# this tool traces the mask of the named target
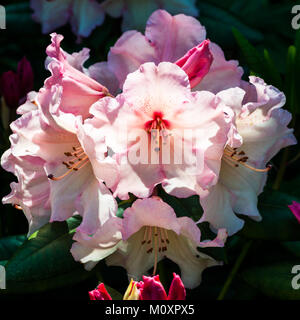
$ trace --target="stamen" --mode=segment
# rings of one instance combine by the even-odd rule
[[[68,175],[73,171],[77,171],[84,167],[88,162],[89,164],[89,160],[87,156],[86,156],[81,159],[81,160],[74,164],[75,165],[70,166],[71,162],[67,163],[63,162],[63,164],[67,166],[68,170],[67,172],[66,172],[62,175],[58,177],[54,177],[54,175],[49,173],[48,178],[54,181],[58,181],[62,179]]]
[[[13,207],[18,210],[23,210],[21,206],[16,204],[14,204]]]
[[[239,165],[242,165],[248,168],[253,171],[258,172],[267,172],[272,168],[269,164],[265,169],[262,169],[256,168],[246,163],[249,159],[246,155],[245,157],[245,152],[242,150],[237,153],[237,148],[231,148],[228,144],[224,150],[224,155],[223,160],[230,165],[235,167],[239,167]]]
[[[149,245],[152,241],[152,227],[148,227],[149,230],[148,235],[148,240],[147,242]]]
[[[154,251],[155,249],[154,256],[154,262],[153,277],[156,273],[158,260],[158,254],[157,241],[158,243],[157,239],[158,235],[157,231],[157,227],[154,227]]]
[[[165,229],[164,228],[166,242],[168,245],[170,242],[168,238],[168,231]]]
[[[148,227],[145,227],[144,237],[142,242],[141,243],[142,245],[146,243],[147,233]]]

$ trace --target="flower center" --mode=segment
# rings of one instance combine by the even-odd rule
[[[154,129],[160,130],[167,129],[171,126],[170,125],[169,121],[163,118],[163,114],[161,112],[157,112],[157,111],[153,113],[152,120],[146,122],[145,125],[145,129],[149,132]]]
[[[245,166],[253,171],[258,172],[266,172],[270,170],[272,165],[268,165],[265,169],[260,169],[253,167],[248,164],[247,165],[248,157],[243,150],[237,152],[237,148],[231,148],[231,147],[227,145],[224,151],[223,158],[225,162],[234,167],[239,167],[239,165]]]
[[[81,169],[89,163],[89,161],[88,157],[85,153],[81,146],[75,146],[73,147],[72,148],[72,152],[64,152],[65,156],[71,158],[71,159],[67,161],[63,161],[62,164],[65,165],[68,170],[62,175],[58,177],[54,177],[54,175],[49,173],[48,178],[52,180],[57,181],[62,179],[72,172],[77,171]]]
[[[150,254],[154,251],[154,266],[153,275],[157,274],[156,273],[158,260],[158,253],[162,252],[167,251],[167,247],[170,242],[168,236],[168,232],[165,228],[147,226],[145,228],[143,241],[140,243],[143,245],[147,245],[147,250],[146,252]]]
[[[153,139],[155,147],[154,149],[156,152],[160,151],[160,136],[163,144],[167,138],[168,134],[168,129],[170,128],[170,124],[169,121],[163,118],[163,114],[160,112],[154,112],[153,115],[153,119],[145,123],[145,130],[149,133],[151,134],[151,138]]]

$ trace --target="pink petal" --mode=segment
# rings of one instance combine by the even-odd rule
[[[112,300],[111,296],[109,294],[106,289],[104,284],[102,283],[100,283],[97,288],[97,289],[90,291],[89,294],[90,300]]]
[[[168,296],[168,300],[185,300],[186,296],[186,291],[182,281],[179,275],[173,273],[173,278],[169,291]]]
[[[157,50],[158,61],[167,61],[174,62],[184,56],[186,52],[200,43],[205,39],[206,35],[205,28],[194,18],[181,14],[172,17],[167,11],[161,10],[157,10],[152,14],[148,20],[145,33],[146,38],[150,41],[152,46]]]
[[[161,199],[155,198],[142,199],[144,200],[139,199],[135,201],[131,207],[126,209],[123,214],[123,239],[126,240],[133,234],[140,230],[144,226],[154,226],[163,228],[168,230],[172,230],[177,233],[181,232],[180,231],[180,225],[177,220],[176,215],[173,209],[168,204],[164,203]]]
[[[192,88],[201,82],[201,81],[209,71],[213,58],[209,48],[209,40],[206,40],[197,46],[189,50],[183,57],[176,61],[176,64],[182,68],[186,72],[189,77],[190,84]]]
[[[119,87],[122,88],[125,80],[128,74],[137,70],[141,64],[150,61],[156,61],[156,54],[154,49],[142,34],[136,31],[126,31],[120,38],[110,50],[108,57],[108,67],[112,70],[119,81]]]
[[[214,43],[210,43],[210,49],[212,53],[213,57],[213,61],[210,70],[200,83],[200,84],[195,87],[194,90],[207,90],[212,92],[217,93],[222,90],[234,87],[240,86],[241,82],[241,78],[243,74],[243,69],[238,66],[238,62],[234,60],[227,61],[222,50],[219,46]]]
[[[157,275],[153,277],[151,277],[143,276],[143,280],[144,284],[143,286],[140,290],[141,300],[167,300],[167,296],[165,290],[160,281],[158,275]]]
[[[51,36],[52,43],[47,47],[47,53],[49,57],[53,58],[48,67],[52,74],[52,76],[46,80],[45,85],[47,89],[54,85],[60,85],[63,89],[63,93],[61,102],[59,108],[62,112],[69,113],[76,115],[80,115],[85,118],[89,116],[89,109],[92,104],[102,97],[107,95],[108,91],[105,87],[101,85],[96,81],[73,67],[68,63],[66,53],[60,49],[60,42],[62,41],[63,37],[54,33]]]

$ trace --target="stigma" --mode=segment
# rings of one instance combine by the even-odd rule
[[[168,232],[165,228],[147,226],[146,225],[144,233],[144,237],[141,243],[141,244],[146,246],[146,252],[150,255],[153,251],[154,253],[154,264],[153,275],[157,274],[156,273],[158,260],[158,255],[159,253],[167,251],[168,247],[168,245],[170,242],[168,236]]]
[[[244,151],[238,151],[237,148],[231,148],[228,144],[225,148],[223,156],[223,160],[230,165],[234,167],[239,167],[240,165],[246,167],[251,170],[257,172],[263,172],[261,173],[267,172],[271,169],[271,165],[268,165],[266,168],[262,169],[256,168],[252,166],[247,163],[249,158],[248,157]]]
[[[64,178],[70,174],[71,172],[80,170],[84,167],[90,162],[82,147],[80,146],[74,146],[73,145],[71,153],[70,151],[64,153],[64,155],[70,160],[63,161],[62,164],[66,167],[67,171],[62,175],[58,177],[56,177],[52,174],[48,174],[48,178],[54,181],[58,181]]]

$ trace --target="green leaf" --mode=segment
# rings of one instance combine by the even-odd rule
[[[238,233],[243,236],[252,239],[257,239],[281,241],[296,241],[300,240],[300,224],[299,224],[290,210],[287,206],[293,202],[291,201],[300,201],[297,198],[278,191],[269,190],[265,192],[259,197],[258,207],[263,221],[257,222],[245,217],[246,222],[244,228]],[[242,215],[241,218],[245,218]]]
[[[287,98],[287,105],[288,109],[293,113],[291,114],[295,114],[296,110],[296,96],[295,87],[296,83],[295,76],[296,76],[295,71],[296,48],[295,46],[289,46],[287,56],[287,67],[286,74],[285,91]]]
[[[300,258],[300,241],[294,241],[290,242],[284,242],[280,243],[282,247],[286,249],[287,251],[293,255],[298,258]]]
[[[26,240],[23,244],[6,264],[7,289],[4,293],[16,293],[39,292],[70,285],[80,282],[94,273],[85,271],[82,264],[75,262],[70,252],[74,230],[80,223],[79,217],[72,217],[66,221],[50,223],[42,227],[34,238]]]
[[[14,253],[23,243],[26,239],[26,236],[24,235],[14,235],[16,236],[11,236],[3,238],[0,239],[0,261],[3,260],[7,260],[11,258],[11,257]]]
[[[241,273],[242,278],[250,285],[259,290],[266,295],[270,297],[279,299],[300,300],[300,290],[293,289],[291,283],[294,276],[296,275],[291,272],[294,265],[299,264],[299,260],[297,261],[288,261],[280,263],[249,268]]]
[[[296,51],[294,54],[294,74],[293,78],[294,82],[293,83],[294,88],[293,88],[295,91],[295,88],[299,88],[300,84],[299,73],[300,75],[300,30],[296,31],[295,46]],[[293,101],[294,103],[292,111],[295,112],[292,114],[299,114],[300,112],[300,94],[299,90],[296,90],[295,93],[295,97]]]
[[[202,1],[200,3],[199,1],[200,20],[202,24],[206,27],[208,34],[209,38],[216,42],[220,45],[228,47],[234,45],[234,39],[231,30],[233,27],[239,30],[251,41],[255,42],[263,40],[263,34],[259,31],[247,25],[237,16],[226,10],[222,8],[217,5],[209,4]]]
[[[232,31],[237,42],[241,50],[247,64],[251,71],[253,71],[256,73],[263,75],[265,72],[264,60],[262,56],[257,50],[245,37],[240,31],[233,27]]]
[[[282,89],[282,80],[279,72],[269,53],[267,49],[265,49],[264,52],[265,67],[266,67],[270,80],[273,86],[278,87],[276,88]]]

